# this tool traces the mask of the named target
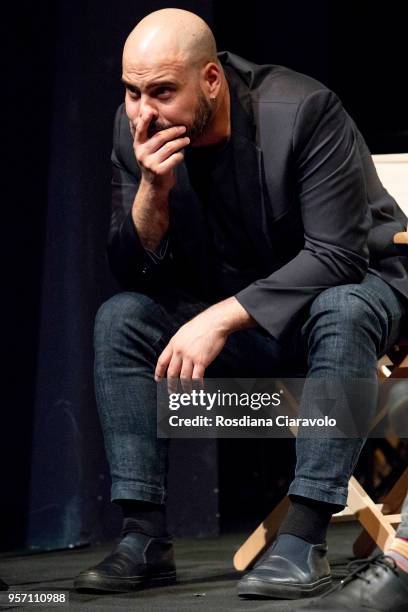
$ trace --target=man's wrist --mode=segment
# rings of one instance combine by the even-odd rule
[[[236,331],[257,326],[257,323],[238,301],[234,296],[232,296],[210,307],[214,311],[215,321],[215,326],[220,332],[228,335]]]
[[[156,198],[167,200],[170,191],[174,185],[174,177],[149,177],[144,173],[142,173],[140,184],[140,189],[145,193],[152,195]]]
[[[150,181],[142,175],[138,192],[140,192],[141,196],[149,201],[154,201],[156,204],[156,206],[161,204],[166,206],[167,204],[169,193],[171,189],[170,185],[163,182],[156,182]]]

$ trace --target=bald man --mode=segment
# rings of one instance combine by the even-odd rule
[[[101,306],[95,321],[95,381],[97,401],[112,478],[111,500],[121,506],[124,518],[121,540],[110,556],[96,566],[81,573],[75,583],[77,589],[123,591],[176,581],[171,537],[167,534],[165,516],[168,440],[156,436],[156,382],[163,378],[188,380],[210,376],[272,377],[276,375],[375,379],[377,358],[397,339],[408,293],[407,257],[392,242],[393,235],[406,227],[406,218],[378,180],[366,143],[334,93],[313,79],[277,65],[258,66],[228,52],[217,54],[214,38],[207,25],[197,15],[177,9],[165,9],[148,15],[133,29],[124,46],[122,79],[126,89],[125,104],[118,109],[114,129],[112,199],[112,216],[108,244],[109,262],[123,290]],[[289,490],[291,506],[275,542],[237,586],[242,597],[292,598],[322,594],[331,584],[325,539],[330,516],[346,504],[348,483],[364,440],[356,438],[314,439],[298,436],[296,474]],[[374,408],[367,399],[367,413]]]

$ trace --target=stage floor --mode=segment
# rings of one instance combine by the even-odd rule
[[[235,593],[235,585],[240,575],[232,568],[232,555],[246,536],[241,534],[227,534],[215,539],[175,539],[175,551],[178,574],[178,584],[169,587],[153,588],[129,594],[94,595],[77,593],[72,587],[73,578],[82,570],[98,562],[111,551],[113,544],[89,547],[77,550],[25,555],[1,554],[0,559],[0,576],[10,584],[13,591],[20,589],[35,591],[50,589],[70,591],[70,610],[110,612],[114,609],[153,612],[229,611],[240,612],[275,610],[281,612],[298,609],[300,602],[253,600],[240,600]],[[328,533],[329,554],[333,575],[338,580],[343,576],[348,562],[352,559],[352,543],[359,530],[358,523],[332,524]],[[27,605],[12,608],[8,606],[0,609],[15,609],[32,610],[34,606]],[[35,608],[48,609],[44,605]]]

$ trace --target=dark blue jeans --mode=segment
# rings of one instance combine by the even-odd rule
[[[125,292],[116,295],[103,304],[97,314],[95,325],[95,381],[97,402],[112,479],[111,500],[130,499],[163,503],[166,499],[168,440],[156,436],[156,385],[153,376],[158,357],[178,328],[208,306],[180,292],[154,297],[134,292]],[[206,372],[206,376],[265,377],[291,376],[361,378],[375,380],[378,359],[398,338],[404,307],[395,293],[383,280],[368,273],[362,283],[338,286],[325,290],[313,302],[302,327],[282,345],[259,327],[236,332],[230,335],[223,350]],[[296,443],[296,473],[288,493],[341,505],[346,505],[348,483],[364,441],[358,438],[309,439],[298,437]]]

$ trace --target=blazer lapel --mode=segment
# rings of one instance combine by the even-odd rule
[[[231,97],[231,138],[233,146],[234,162],[237,185],[238,196],[245,225],[251,243],[260,260],[261,267],[265,266],[269,269],[273,248],[270,238],[270,231],[268,227],[267,208],[267,194],[263,178],[263,158],[261,149],[255,143],[255,127],[249,100],[244,97],[242,105],[232,85],[230,89]]]

